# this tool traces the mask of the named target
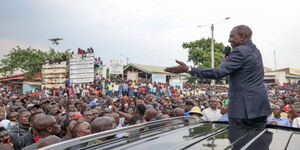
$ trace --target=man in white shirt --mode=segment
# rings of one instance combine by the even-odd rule
[[[202,112],[203,116],[202,119],[205,121],[216,121],[222,117],[222,116],[219,109],[217,108],[217,104],[218,100],[217,97],[211,97],[209,101],[209,107],[202,111],[204,112]]]
[[[296,116],[295,117],[292,122],[292,127],[296,128],[300,128],[300,105],[299,104],[294,106],[293,105],[293,109]]]

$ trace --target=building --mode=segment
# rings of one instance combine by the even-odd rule
[[[22,93],[26,93],[31,91],[33,92],[36,88],[39,89],[41,88],[41,84],[42,76],[40,73],[35,74],[32,81],[26,81],[26,78],[24,73],[16,73],[16,74],[8,76],[4,76],[0,77],[0,87],[2,88],[13,89],[14,91],[18,91]]]
[[[138,64],[134,64],[132,63],[125,67],[123,72],[124,74],[124,79],[130,80],[147,79],[151,80],[153,82],[168,83],[172,86],[178,86],[182,87],[183,82],[185,81],[186,77],[190,76],[189,74],[185,73],[178,74],[174,74],[167,72],[166,72],[163,70],[167,67],[157,66],[144,65]]]
[[[275,83],[280,85],[288,83],[298,83],[300,80],[300,69],[292,68],[284,68],[282,69],[275,70],[273,71],[269,71],[265,72],[265,76],[264,78],[266,83]]]

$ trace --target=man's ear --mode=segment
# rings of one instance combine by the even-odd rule
[[[46,129],[48,133],[52,133],[53,131],[52,127],[47,127]]]
[[[241,38],[243,42],[243,43],[248,40],[251,40],[251,37],[248,37],[250,36],[244,33],[241,33]]]

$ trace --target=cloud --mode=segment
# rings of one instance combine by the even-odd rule
[[[215,25],[215,38],[217,42],[222,42],[227,45],[228,35],[232,27],[241,24],[249,25],[253,29],[254,33],[253,39],[255,44],[260,48],[263,56],[265,65],[269,67],[273,67],[273,50],[278,51],[278,68],[288,66],[296,67],[300,68],[300,64],[296,62],[300,54],[296,51],[299,47],[298,41],[300,33],[298,28],[300,25],[300,13],[298,7],[298,2],[292,0],[288,2],[274,0],[271,5],[269,1],[254,0],[246,5],[237,0],[220,1],[216,0],[206,1],[192,0],[188,1],[176,0],[100,0],[50,0],[38,1],[34,0],[20,1],[3,0],[0,5],[4,6],[0,11],[0,39],[2,39],[0,50],[6,52],[17,45],[47,48],[52,44],[47,40],[50,38],[60,37],[64,39],[56,48],[61,50],[82,48],[93,47],[97,55],[104,59],[104,63],[108,63],[110,59],[123,58],[120,54],[130,58],[130,62],[153,65],[170,65],[174,64],[174,59],[187,61],[187,51],[182,49],[182,43],[192,41],[206,37],[210,37],[210,27],[196,27],[200,25],[214,23],[228,16],[232,18],[219,24]],[[11,11],[13,7],[15,11]]]
[[[9,54],[10,51],[14,48],[16,48],[16,46],[20,46],[22,48],[27,48],[29,47],[37,49],[45,50],[49,50],[49,47],[45,46],[46,45],[41,45],[32,43],[28,43],[24,41],[19,41],[11,39],[0,39],[0,46],[1,44],[0,50],[1,54],[0,52],[0,58],[8,54]]]

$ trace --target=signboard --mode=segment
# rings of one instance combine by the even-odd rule
[[[138,80],[138,73],[136,72],[132,72],[128,71],[127,74],[127,80]]]
[[[166,75],[162,74],[152,74],[152,82],[161,83],[166,83]]]
[[[181,90],[183,87],[183,82],[179,79],[170,79],[169,83],[171,87],[172,86],[176,88],[178,88],[178,86]]]
[[[94,53],[88,53],[84,55],[83,55],[74,54],[70,60],[69,72],[70,74],[70,83],[73,84],[78,84],[85,83],[94,82],[95,76],[94,64],[95,65]]]
[[[44,74],[43,79],[52,78],[65,78],[65,75],[63,74]]]
[[[74,74],[87,73],[94,73],[94,70],[92,69],[80,69],[76,70],[69,70],[70,74]]]
[[[47,64],[42,66],[42,88],[46,87],[47,88],[52,88],[65,87],[66,78],[67,70],[67,66],[65,61],[63,62],[51,64]]]
[[[110,74],[123,74],[123,61],[120,59],[116,59],[114,60],[110,60],[110,67],[109,71],[110,69]]]
[[[50,88],[54,87],[52,88],[58,88],[63,87],[61,88],[65,87],[65,83],[63,84],[57,84],[59,83],[52,84],[48,83],[50,84],[44,84],[43,87],[52,87]]]
[[[65,69],[66,67],[66,63],[65,62],[61,62],[61,63],[50,64],[46,64],[41,67],[44,69],[57,68],[55,69],[61,68]]]
[[[82,78],[80,79],[73,79],[71,80],[71,84],[75,84],[84,83],[94,82],[94,79],[92,78]]]
[[[93,78],[94,76],[94,75],[89,73],[85,73],[83,74],[72,74],[70,75],[70,79],[83,78]]]
[[[94,63],[90,64],[76,65],[78,64],[74,65],[70,65],[70,70],[75,69],[83,69],[90,68],[94,69],[94,64],[92,64]]]
[[[58,69],[54,68],[42,68],[42,74],[62,74],[66,73],[66,68],[56,68]]]
[[[89,61],[84,60],[82,61],[73,61],[69,63],[72,65],[82,65],[94,63],[94,60],[87,60]]]

